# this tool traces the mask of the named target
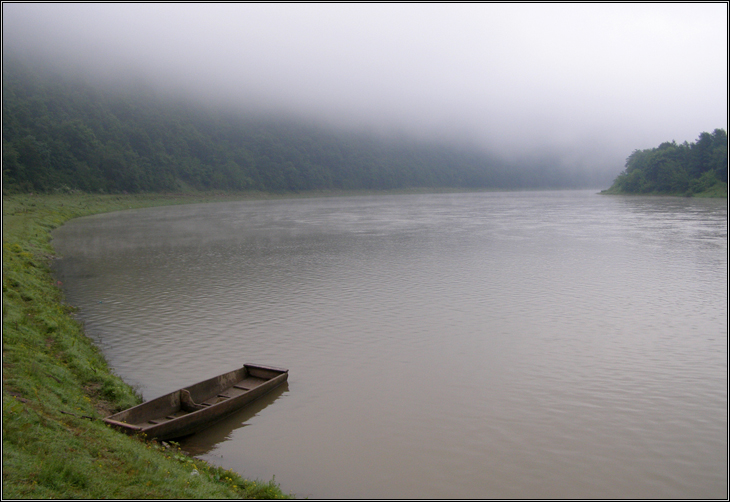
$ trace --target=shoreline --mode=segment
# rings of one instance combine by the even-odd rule
[[[124,435],[109,428],[99,419],[115,411],[125,409],[141,401],[134,389],[113,373],[98,347],[85,335],[82,324],[73,317],[74,307],[66,304],[60,286],[54,278],[51,263],[55,256],[50,232],[73,218],[121,210],[170,205],[268,198],[266,194],[207,193],[188,194],[94,195],[89,194],[37,195],[3,195],[3,498],[185,498],[206,499],[229,498],[289,498],[274,481],[247,480],[235,473],[188,456],[173,442],[161,443]]]

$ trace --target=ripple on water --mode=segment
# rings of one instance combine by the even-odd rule
[[[727,497],[727,207],[709,201],[603,197],[587,192],[366,197],[239,203],[135,211],[77,220],[56,231],[54,243],[64,257],[57,265],[70,302],[81,307],[81,317],[116,371],[150,398],[251,361],[291,368],[288,391],[245,421],[252,427],[228,426],[224,438],[195,446],[209,459],[251,477],[276,478],[288,490],[316,497],[574,498],[579,497],[708,498]]]

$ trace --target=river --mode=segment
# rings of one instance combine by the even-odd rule
[[[54,232],[57,271],[67,297],[116,372],[149,399],[251,362],[289,368],[289,384],[216,426],[181,442],[189,452],[250,478],[275,479],[286,493],[316,498],[728,498],[727,199],[601,196],[593,191],[540,191],[364,196],[235,202],[132,210],[74,220]]]

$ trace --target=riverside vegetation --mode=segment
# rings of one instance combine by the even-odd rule
[[[728,154],[727,141],[727,132],[723,129],[715,129],[712,134],[703,131],[696,142],[690,143],[685,142],[679,145],[674,142],[664,142],[656,148],[634,151],[627,159],[624,170],[615,180],[610,188],[602,192],[608,194],[663,194],[710,197],[727,197]]]
[[[16,195],[3,197],[2,355],[3,379],[3,498],[114,498],[127,499],[150,498],[288,498],[274,482],[249,481],[234,473],[187,456],[174,444],[152,442],[140,437],[129,437],[106,426],[99,418],[114,411],[124,409],[141,401],[135,391],[112,372],[97,347],[85,336],[82,326],[73,316],[74,308],[64,303],[62,292],[53,276],[51,266],[53,255],[50,231],[71,218],[103,212],[151,206],[242,198],[229,195]]]

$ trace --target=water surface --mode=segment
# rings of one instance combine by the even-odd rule
[[[553,192],[395,195],[225,203],[135,210],[74,220],[54,233],[59,275],[70,303],[78,306],[89,335],[100,345],[114,370],[149,399],[250,362],[290,368],[289,384],[211,429],[184,440],[184,446],[201,457],[252,478],[272,479],[298,496],[361,498],[727,498],[727,201],[652,197],[608,197],[588,191]]]

